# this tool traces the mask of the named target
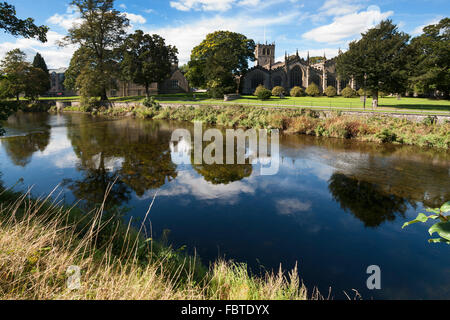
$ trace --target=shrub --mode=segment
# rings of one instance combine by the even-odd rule
[[[264,87],[259,85],[255,92],[255,95],[261,100],[265,100],[270,99],[271,95],[272,97],[272,92]]]
[[[390,129],[384,129],[379,133],[375,136],[383,143],[391,143],[396,141],[397,139],[397,135],[389,130]]]
[[[159,111],[161,109],[161,105],[157,102],[156,102],[154,97],[153,96],[149,98],[145,98],[142,103],[145,107],[154,109],[155,111]]]
[[[315,83],[311,83],[306,90],[306,94],[310,96],[316,96],[320,95],[320,91],[318,87]]]
[[[301,97],[305,95],[305,93],[303,89],[300,87],[296,86],[292,88],[290,92],[290,96],[293,97]]]
[[[285,90],[284,88],[280,86],[277,86],[272,89],[272,95],[275,96],[280,96],[280,97],[285,94]]]
[[[372,96],[372,92],[371,91],[366,89],[365,91],[363,88],[360,88],[357,92],[358,96],[364,96],[365,93],[367,98],[368,97]]]
[[[342,96],[345,98],[353,98],[356,94],[355,89],[354,91],[351,87],[347,86],[346,88],[342,90]]]
[[[325,91],[325,94],[329,97],[335,97],[337,94],[337,90],[332,86],[328,86]]]

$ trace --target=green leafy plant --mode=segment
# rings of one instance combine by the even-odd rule
[[[450,244],[450,215],[445,214],[450,212],[450,201],[444,204],[441,208],[431,209],[427,209],[426,211],[433,214],[429,215],[420,212],[416,219],[405,223],[402,227],[402,229],[412,224],[422,222],[420,223],[425,223],[429,220],[440,220],[440,222],[434,224],[428,231],[431,237],[436,233],[441,237],[428,240],[431,243],[445,243]]]
[[[305,93],[303,89],[300,87],[296,86],[292,88],[290,92],[290,96],[293,97],[301,97],[305,95]]]

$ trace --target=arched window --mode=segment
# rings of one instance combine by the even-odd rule
[[[280,76],[276,76],[274,79],[274,86],[282,86],[282,77]]]
[[[251,85],[252,89],[256,89],[259,85],[264,85],[264,77],[262,73],[260,72],[258,72],[254,75],[253,76],[251,81]]]
[[[291,87],[300,86],[302,86],[302,72],[299,66],[297,66],[290,72]]]

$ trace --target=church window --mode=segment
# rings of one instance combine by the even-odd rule
[[[300,86],[302,86],[302,73],[300,67],[296,66],[291,72],[291,87]]]

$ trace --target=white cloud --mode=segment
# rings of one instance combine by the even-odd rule
[[[358,38],[357,37],[362,33],[375,26],[380,22],[393,14],[392,11],[382,13],[379,7],[375,6],[370,6],[366,11],[356,12],[335,17],[332,23],[327,25],[322,26],[309,31],[303,34],[304,39],[325,43],[339,43],[345,40]]]
[[[45,59],[49,68],[67,67],[76,48],[75,46],[59,47],[56,43],[63,39],[64,35],[58,33],[50,30],[47,35],[48,42],[42,43],[35,39],[27,39],[21,38],[17,39],[13,42],[6,42],[0,43],[0,57],[2,58],[7,52],[16,48],[20,49],[26,53],[29,60],[31,60],[38,51]]]
[[[160,35],[165,38],[167,43],[174,45],[178,48],[180,64],[186,63],[190,58],[190,54],[192,49],[204,40],[207,34],[219,30],[224,30],[243,33],[248,37],[255,39],[262,38],[263,34],[264,26],[268,27],[293,23],[294,21],[298,22],[301,19],[299,11],[290,11],[292,12],[266,17],[262,17],[256,18],[245,15],[239,15],[232,17],[225,17],[218,15],[211,18],[204,18],[195,22],[190,21],[176,26],[170,26],[161,28],[147,29],[145,31],[151,34],[155,33]]]
[[[297,3],[299,0],[236,0],[178,0],[176,1],[171,1],[170,3],[171,7],[181,11],[189,11],[193,10],[198,11],[220,11],[222,12],[230,10],[233,6],[237,6],[251,8],[259,9],[278,4],[285,2],[293,3]]]
[[[435,18],[434,19],[429,21],[426,23],[415,28],[411,33],[412,36],[418,36],[422,34],[423,33],[423,29],[427,26],[435,24],[438,24],[443,17],[441,16]]]
[[[350,14],[355,12],[363,8],[359,2],[361,0],[327,0],[319,10],[320,14],[324,14],[330,16],[336,16]]]
[[[57,13],[52,16],[48,19],[47,18],[47,23],[52,24],[50,25],[58,26],[64,29],[65,30],[67,30],[73,27],[74,25],[82,23],[79,12],[76,8],[72,6],[68,6],[66,13],[62,14]]]
[[[230,9],[235,2],[235,0],[180,0],[178,1],[171,1],[170,6],[178,10],[183,11],[197,10],[210,11],[226,11]]]
[[[124,13],[126,17],[130,20],[131,23],[140,24],[144,24],[148,21],[141,15],[134,14],[132,13],[126,13],[128,12]]]
[[[122,4],[124,3],[120,4],[119,3],[119,7],[123,9],[127,9],[127,8],[126,4]]]

